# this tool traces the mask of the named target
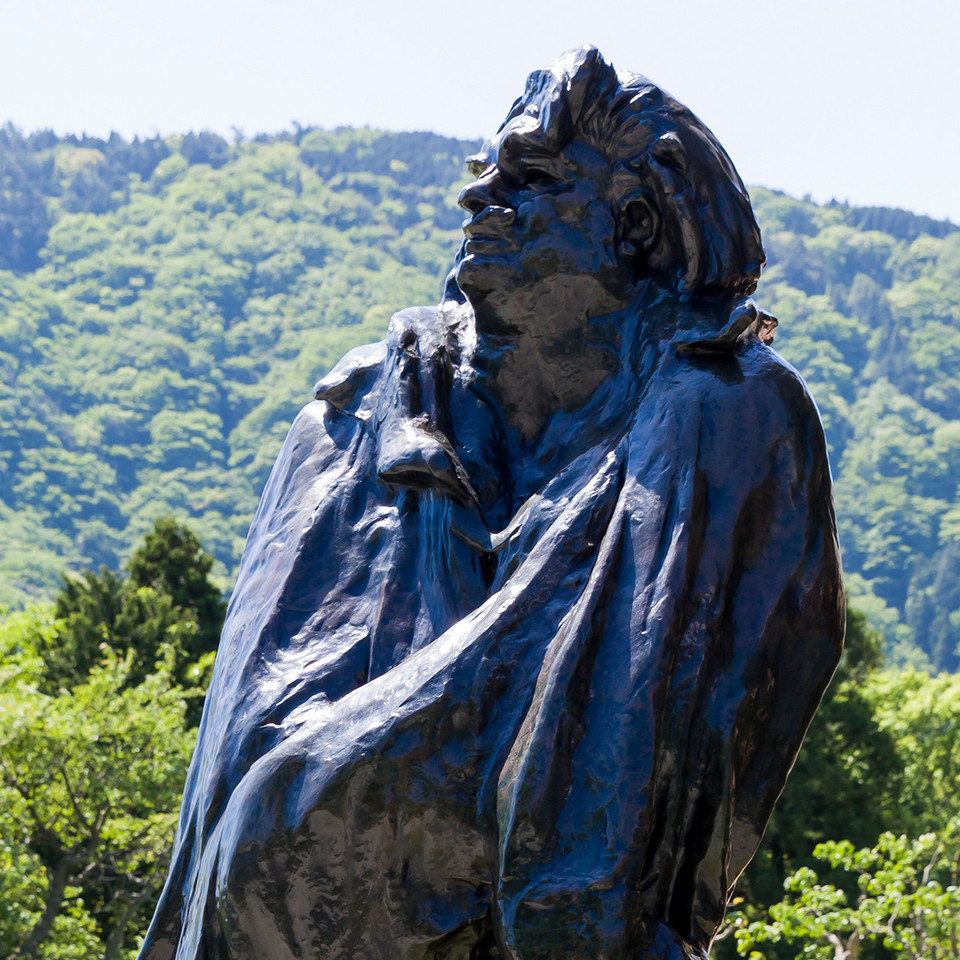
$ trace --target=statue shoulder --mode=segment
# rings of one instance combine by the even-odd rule
[[[800,373],[776,351],[756,339],[739,344],[734,350],[695,355],[677,354],[675,361],[666,365],[660,378],[663,393],[657,402],[661,412],[653,419],[674,424],[672,434],[685,437],[685,449],[694,451],[720,473],[740,476],[768,470],[772,462],[787,459],[794,465],[789,470],[816,478],[827,471],[827,449],[818,409]]]
[[[792,423],[808,422],[816,435],[822,437],[822,426],[818,409],[807,385],[798,370],[773,348],[758,342],[753,342],[745,347],[740,358],[741,367],[745,375],[745,381],[751,385],[752,389],[772,402],[779,401],[778,406]]]
[[[746,405],[766,407],[771,411],[781,409],[792,414],[812,415],[819,419],[815,404],[808,388],[800,373],[776,350],[755,337],[729,351],[719,351],[706,354],[681,354],[678,358],[686,373],[678,381],[687,381],[689,389],[701,394],[709,407],[721,409]]]

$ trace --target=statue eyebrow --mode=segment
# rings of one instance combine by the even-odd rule
[[[560,157],[544,152],[543,153],[525,154],[520,157],[518,165],[523,172],[535,171],[541,174],[549,174],[561,179],[561,169],[563,165]]]
[[[547,176],[557,180],[563,179],[559,172],[553,169],[560,158],[545,146],[539,138],[535,139],[522,131],[508,133],[497,146],[497,165],[505,176],[520,182],[525,181],[530,173],[534,173],[540,178]]]
[[[509,166],[519,166],[525,156],[541,154],[539,155],[548,156],[542,144],[520,131],[516,131],[507,134],[500,142],[497,149],[497,165],[502,165],[503,160],[506,160]]]
[[[488,142],[480,151],[465,158],[465,163],[471,175],[479,179],[491,166],[496,165],[508,179],[522,180],[530,171],[541,176],[546,175],[558,180],[564,179],[553,168],[560,159],[557,155],[545,147],[541,141],[533,138],[520,131],[508,133],[497,145],[495,154]]]

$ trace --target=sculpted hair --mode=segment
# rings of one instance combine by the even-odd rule
[[[621,232],[626,228],[628,208],[650,210],[649,239],[643,245],[641,271],[658,275],[664,283],[684,294],[746,296],[754,291],[765,259],[760,234],[745,188],[730,159],[708,128],[690,111],[642,75],[616,72],[593,47],[583,47],[569,52],[544,69],[530,75],[524,95],[516,101],[506,121],[527,114],[534,134],[548,148],[557,151],[577,135],[608,158],[611,165],[613,202],[618,206]]]

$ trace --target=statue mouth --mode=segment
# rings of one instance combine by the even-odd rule
[[[478,256],[502,256],[519,250],[519,244],[510,238],[494,236],[475,236],[467,238],[464,247],[464,254]]]
[[[511,240],[512,228],[516,221],[516,211],[507,207],[491,205],[485,207],[463,222],[462,227],[468,243],[474,240],[483,241],[507,241]]]

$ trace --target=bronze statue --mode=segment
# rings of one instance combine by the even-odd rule
[[[224,632],[185,794],[171,873],[141,955],[143,959],[492,960],[704,958],[735,883],[753,853],[840,652],[844,612],[829,470],[818,414],[798,374],[768,347],[776,322],[750,301],[764,259],[759,234],[742,182],[714,137],[691,113],[642,76],[616,73],[593,48],[582,48],[533,75],[496,136],[468,163],[477,179],[461,193],[466,237],[440,306],[396,313],[385,342],[353,350],[324,380],[289,432],[253,522]]]

